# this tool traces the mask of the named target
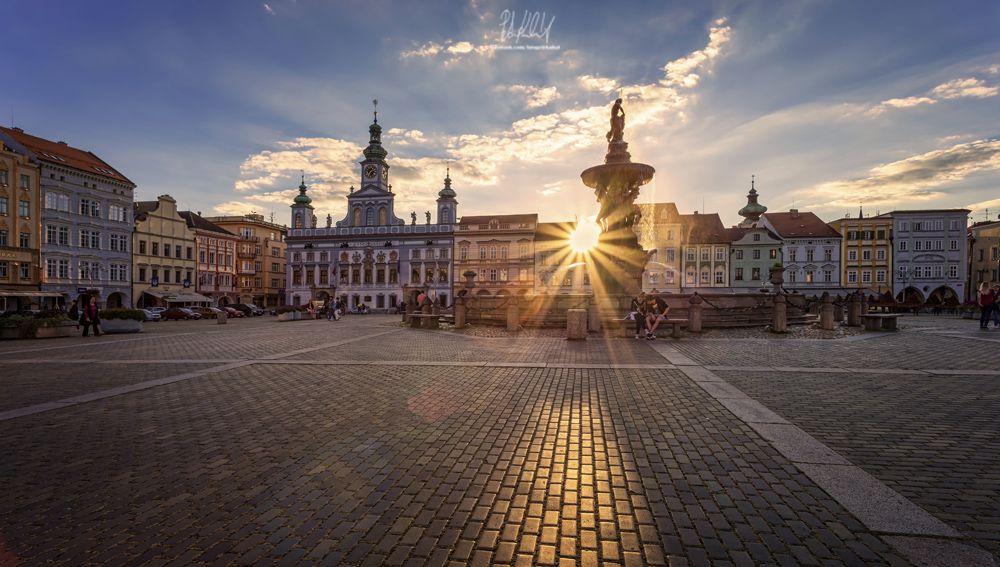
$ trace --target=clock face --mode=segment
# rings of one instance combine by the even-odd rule
[[[377,175],[377,169],[374,165],[370,165],[365,168],[364,173],[367,178],[373,178]]]
[[[387,180],[388,175],[388,171],[387,168],[383,168],[382,170],[382,174],[381,175],[383,180]]]

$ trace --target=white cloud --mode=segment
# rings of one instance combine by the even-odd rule
[[[933,151],[870,169],[868,177],[824,183],[814,188],[810,191],[821,199],[829,199],[820,206],[851,206],[861,200],[867,203],[889,203],[934,199],[942,195],[936,188],[964,179],[973,173],[1000,169],[1000,140],[980,140],[956,145],[947,149]]]
[[[985,98],[996,96],[1000,91],[1000,87],[995,86],[991,87],[986,87],[983,80],[971,78],[965,79],[956,79],[935,87],[931,92],[941,98],[947,99],[964,98]]]
[[[537,108],[544,106],[553,100],[560,98],[560,94],[555,86],[543,88],[521,85],[511,85],[509,86],[499,85],[492,90],[497,91],[505,91],[513,93],[521,93],[526,95],[525,106],[526,109]]]
[[[869,114],[875,115],[880,114],[889,108],[908,108],[924,104],[933,104],[937,102],[936,100],[926,97],[918,97],[914,96],[900,99],[892,99],[884,101],[879,105],[868,111]]]
[[[271,16],[275,15],[275,12],[274,11],[268,4],[264,3],[263,5],[268,14],[273,15]]]
[[[415,50],[402,52],[400,58],[404,60],[414,57],[430,57],[435,55],[442,50],[442,46],[434,42],[429,42],[429,43]]]
[[[400,59],[407,60],[415,57],[422,58],[433,58],[442,53],[450,56],[445,62],[446,63],[457,60],[459,57],[470,54],[474,55],[493,56],[493,50],[487,45],[481,45],[477,46],[467,41],[462,41],[455,43],[448,39],[443,45],[432,41],[413,50],[405,51],[400,54]]]
[[[714,22],[714,26],[711,30],[709,44],[705,49],[694,52],[687,57],[670,62],[661,70],[666,71],[666,77],[660,82],[667,86],[694,87],[701,78],[693,71],[720,54],[722,46],[731,38],[731,27],[722,27],[725,23],[725,19],[721,19]]]
[[[610,79],[597,77],[589,75],[583,75],[578,79],[585,89],[603,92],[607,92],[615,89],[617,85],[617,81]]]

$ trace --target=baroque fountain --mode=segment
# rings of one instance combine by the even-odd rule
[[[608,148],[603,164],[586,169],[581,175],[583,183],[594,190],[600,205],[597,221],[600,231],[597,247],[591,251],[592,273],[595,277],[594,286],[600,309],[605,316],[620,312],[623,306],[640,291],[642,276],[650,255],[640,245],[634,230],[641,214],[634,203],[642,186],[653,180],[655,169],[647,164],[633,163],[623,136],[625,125],[625,115],[620,97],[612,107],[610,129],[606,136]]]

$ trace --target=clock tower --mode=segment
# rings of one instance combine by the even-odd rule
[[[385,160],[387,152],[381,145],[381,138],[382,128],[378,123],[376,110],[373,124],[369,127],[370,137],[369,145],[364,151],[365,159],[360,162],[361,168],[361,190],[373,188],[386,193],[389,193],[388,180],[388,174],[389,166]],[[377,109],[377,99],[374,103]]]

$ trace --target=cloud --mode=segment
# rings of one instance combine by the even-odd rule
[[[551,87],[541,88],[532,86],[518,85],[511,85],[509,86],[499,85],[492,90],[497,91],[505,91],[513,93],[522,93],[526,95],[525,109],[538,108],[544,106],[561,96],[556,87]]]
[[[936,100],[926,97],[918,97],[917,96],[899,99],[892,99],[884,101],[879,105],[869,110],[868,113],[874,115],[880,114],[889,108],[908,108],[924,104],[933,104],[937,102]]]
[[[443,45],[432,41],[413,50],[401,52],[400,59],[404,61],[413,58],[433,58],[439,54],[446,54],[450,56],[446,62],[453,61],[462,56],[470,54],[475,55],[484,55],[488,57],[493,55],[493,50],[487,45],[483,45],[477,46],[467,41],[462,41],[455,43],[448,39]]]
[[[563,189],[561,185],[563,181],[557,181],[542,185],[542,189],[538,190],[538,193],[545,196],[552,195],[557,193]]]
[[[275,15],[275,12],[268,4],[264,3],[263,5],[268,14],[273,15],[271,16]]]
[[[966,79],[956,79],[934,88],[931,92],[941,98],[947,99],[964,98],[985,98],[996,96],[1000,90],[1000,87],[986,87],[983,80],[971,78]]]
[[[861,179],[837,181],[821,184],[810,191],[820,198],[830,199],[819,206],[850,206],[862,200],[866,203],[889,203],[910,200],[925,200],[942,196],[941,192],[933,189],[964,179],[973,173],[1000,169],[1000,140],[990,139],[959,144],[947,149],[933,151],[877,167],[869,171],[869,176]]]
[[[607,92],[615,89],[617,85],[617,81],[610,79],[597,77],[589,75],[583,75],[578,79],[582,86],[587,89],[602,92]]]
[[[517,120],[507,128],[493,132],[450,135],[434,134],[429,137],[419,130],[389,129],[382,142],[390,152],[398,151],[403,155],[390,155],[390,182],[397,181],[397,209],[403,211],[410,207],[420,211],[432,206],[442,185],[445,167],[451,165],[452,177],[466,190],[499,184],[502,167],[515,163],[555,163],[557,167],[572,162],[574,153],[605,145],[605,134],[608,130],[609,106],[604,104],[569,109]],[[288,203],[298,182],[298,170],[305,170],[316,210],[342,209],[344,201],[333,198],[334,188],[358,182],[357,160],[363,147],[343,140],[320,138],[301,138],[278,144],[278,150],[261,152],[248,158],[241,167],[241,180],[236,183],[236,190],[246,193],[258,192],[277,185],[284,185]],[[710,29],[708,46],[664,67],[665,76],[653,83],[625,86],[626,138],[631,135],[632,129],[662,122],[667,113],[677,113],[688,104],[691,95],[684,91],[698,85],[699,77],[722,52],[723,45],[729,40],[731,30],[720,22]],[[515,85],[496,89],[524,96],[526,109],[540,108],[561,96],[557,88]],[[441,53],[444,46],[431,43],[412,52],[406,57],[433,56]],[[611,80],[588,76],[587,83],[601,88],[614,86]],[[439,157],[416,158],[406,155],[408,151],[435,152]],[[542,189],[550,195],[561,189],[557,184]]]

